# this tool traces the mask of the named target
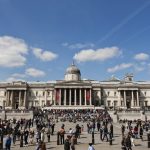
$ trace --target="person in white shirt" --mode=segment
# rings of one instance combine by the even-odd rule
[[[93,143],[89,143],[89,145],[88,150],[95,150],[92,144]]]

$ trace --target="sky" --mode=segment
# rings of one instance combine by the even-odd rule
[[[150,81],[150,0],[77,0],[0,0],[0,81],[4,81],[11,82],[16,80],[31,81],[43,81],[60,80],[64,79],[64,75],[67,68],[74,61],[76,66],[80,69],[81,73],[82,79],[91,79],[100,81],[109,79],[112,75],[122,80],[125,74],[132,73],[135,81]]]

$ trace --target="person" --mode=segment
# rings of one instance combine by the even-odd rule
[[[76,141],[75,135],[73,135],[70,140],[70,142],[71,150],[75,150],[75,139]]]
[[[47,133],[47,137],[49,143],[50,141],[50,128],[48,128]]]
[[[124,136],[125,130],[125,126],[123,124],[121,127],[122,138]]]
[[[128,150],[132,150],[132,147],[130,135],[128,135],[126,139],[126,149]]]
[[[64,144],[64,135],[65,133],[64,126],[62,126],[59,132],[60,136],[60,144]]]
[[[140,127],[140,131],[139,132],[141,140],[143,140],[143,129],[141,125]]]
[[[68,134],[66,140],[65,138],[64,146],[64,150],[70,150],[70,136]]]
[[[11,144],[12,139],[11,138],[9,134],[8,134],[6,139],[5,146],[5,150],[10,150]]]
[[[126,150],[126,137],[124,136],[123,135],[121,143],[122,147],[122,150]]]
[[[95,150],[92,144],[93,143],[89,143],[89,145],[88,150]]]
[[[28,139],[29,131],[26,129],[24,132],[24,138],[25,146],[28,146]]]
[[[108,143],[108,138],[107,133],[108,135],[108,130],[107,125],[106,124],[104,128],[103,132],[104,130],[104,135],[102,139],[102,142],[105,138],[105,136]]]

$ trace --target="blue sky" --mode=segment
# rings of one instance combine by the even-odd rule
[[[0,80],[3,81],[22,80],[31,81],[40,81],[59,80],[64,78],[65,70],[72,62],[73,59],[76,65],[81,69],[82,78],[100,80],[105,80],[114,75],[119,78],[123,78],[125,73],[133,73],[135,80],[150,80],[150,10],[150,1],[146,0],[83,0],[25,0],[0,0]]]

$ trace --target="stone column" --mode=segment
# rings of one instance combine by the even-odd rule
[[[82,105],[81,100],[82,94],[81,93],[81,89],[79,90],[80,96],[79,95],[80,103],[80,107]]]
[[[131,101],[131,107],[134,107],[134,95],[133,91],[134,93],[133,89],[131,92],[132,92],[131,96],[132,94]]]
[[[22,101],[21,98],[21,89],[19,92],[19,107],[22,106],[21,101]]]
[[[84,95],[85,101],[85,105],[87,105],[86,100],[86,89],[84,89]]]
[[[66,89],[64,89],[64,106],[66,106]]]
[[[27,104],[26,99],[27,101],[26,97],[27,99],[26,91],[25,89],[24,94],[24,103],[23,107],[26,107],[26,102]]]
[[[15,91],[11,91],[11,97],[10,98],[12,108],[13,106],[13,92]]]
[[[139,107],[139,95],[138,90],[136,91],[137,97],[137,107]]]
[[[92,99],[91,92],[91,88],[90,90],[90,105],[92,105]]]
[[[76,100],[77,102],[76,95],[76,89],[74,89],[74,104],[76,107]]]
[[[10,108],[10,91],[8,91],[7,95],[8,93],[7,98],[8,105]]]
[[[54,105],[56,105],[56,89],[54,89]]]
[[[47,106],[47,92],[49,91],[45,90],[44,93],[45,91],[45,96],[44,94],[45,98],[45,106]]]
[[[59,89],[59,106],[61,106],[61,89]]]
[[[69,105],[71,105],[71,89],[69,89]]]
[[[8,105],[8,92],[6,90],[6,103],[5,107],[9,106]]]
[[[126,91],[124,89],[124,107],[126,107]]]
[[[117,91],[119,92],[119,98],[118,103],[119,101],[118,106],[121,107],[121,91]]]

